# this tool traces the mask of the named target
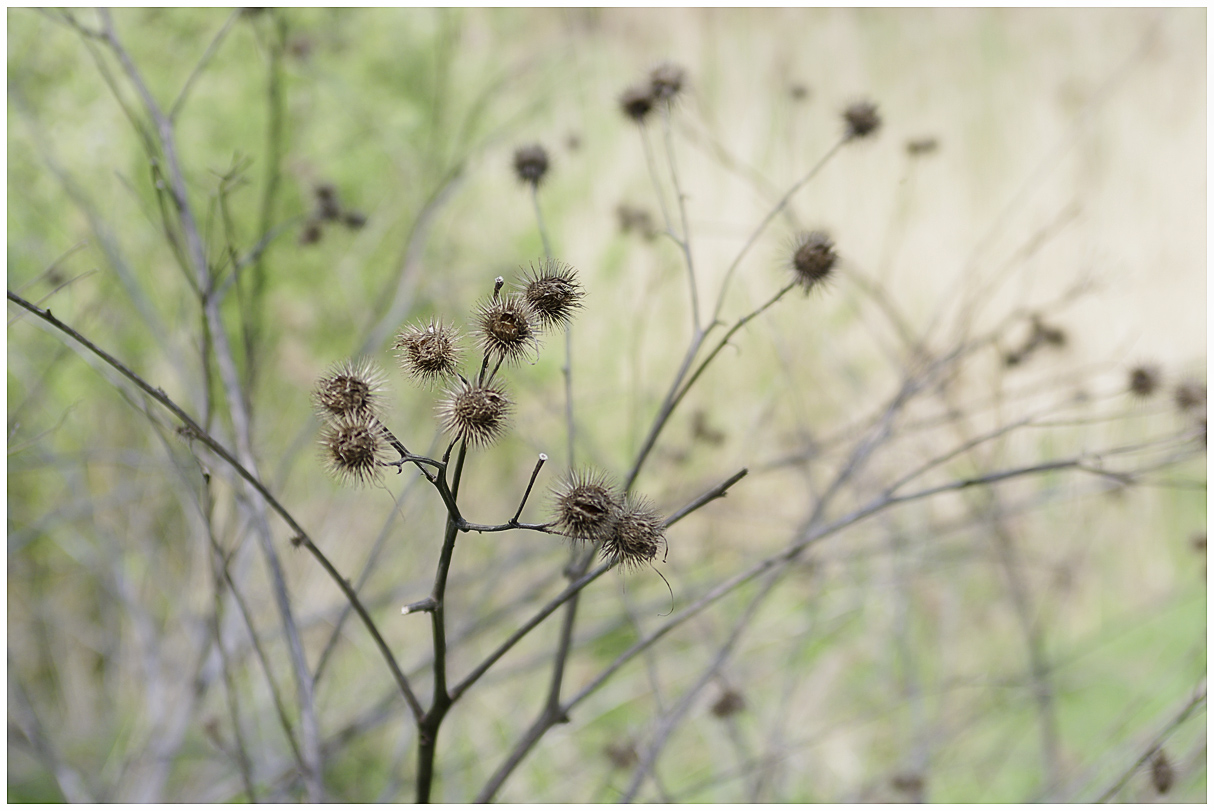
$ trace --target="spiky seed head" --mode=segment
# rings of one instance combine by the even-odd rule
[[[431,385],[435,382],[455,375],[462,353],[457,328],[432,317],[428,322],[405,326],[398,334],[394,346],[402,368],[408,374],[424,385]]]
[[[468,445],[489,445],[504,433],[507,420],[512,410],[513,404],[504,388],[491,382],[476,385],[460,378],[455,386],[448,390],[446,398],[438,407],[439,417],[445,431]]]
[[[318,382],[313,392],[313,401],[322,420],[327,421],[342,417],[378,416],[382,403],[383,385],[387,377],[369,360],[364,358],[356,360],[347,360],[332,366]]]
[[[796,282],[808,293],[827,279],[837,261],[837,257],[832,239],[824,231],[812,231],[798,236],[793,254],[792,265]]]
[[[848,106],[844,112],[844,119],[847,127],[846,136],[848,140],[858,139],[870,136],[878,130],[881,124],[881,119],[875,104],[868,101],[858,101]]]
[[[513,161],[515,172],[519,180],[537,186],[549,170],[549,158],[547,150],[541,145],[537,143],[520,147],[515,151]]]
[[[638,123],[642,123],[653,109],[654,99],[650,87],[640,85],[627,88],[619,97],[620,108],[627,117]]]
[[[1186,380],[1176,386],[1174,393],[1174,402],[1180,411],[1184,412],[1206,406],[1207,398],[1207,392],[1206,385],[1193,380]]]
[[[744,698],[737,690],[729,689],[724,691],[711,707],[711,712],[715,717],[723,719],[734,715],[742,711],[746,708],[746,703]]]
[[[623,507],[624,499],[612,482],[603,474],[590,471],[573,472],[554,491],[554,524],[557,531],[566,536],[581,540],[597,540],[609,536]]]
[[[625,740],[608,744],[603,751],[612,767],[619,770],[632,769],[639,763],[639,757],[635,745],[630,741]]]
[[[327,468],[331,474],[348,484],[365,485],[381,478],[383,467],[382,462],[387,461],[387,444],[382,427],[376,418],[369,414],[339,416],[324,427],[320,441]]]
[[[1165,794],[1169,792],[1175,781],[1175,771],[1165,751],[1161,748],[1155,752],[1151,765],[1151,775],[1152,785],[1159,794]]]
[[[299,244],[304,246],[316,244],[322,239],[323,235],[321,224],[319,222],[310,220],[305,225],[299,236]]]
[[[671,103],[683,89],[686,78],[684,68],[670,62],[663,62],[652,69],[650,73],[650,95],[654,101]]]
[[[657,556],[659,545],[665,545],[665,521],[648,500],[641,498],[629,497],[615,522],[612,533],[603,541],[602,556],[606,559],[617,562],[625,568],[632,568],[650,562]]]
[[[567,325],[572,319],[573,311],[581,307],[581,300],[584,294],[578,281],[575,269],[569,265],[546,259],[526,271],[520,286],[520,293],[523,299],[530,307],[542,328],[546,330]]]
[[[340,219],[342,214],[342,209],[338,200],[336,188],[332,184],[324,183],[315,187],[314,191],[319,205],[319,217],[324,220],[332,221]]]
[[[1160,372],[1156,366],[1143,364],[1130,369],[1128,385],[1129,391],[1134,395],[1141,398],[1148,398],[1154,394],[1160,385]]]
[[[939,143],[938,139],[932,136],[924,136],[917,138],[911,139],[906,142],[905,146],[907,154],[912,157],[919,157],[929,155],[935,153],[939,147]]]
[[[477,306],[475,317],[478,340],[482,349],[494,358],[509,363],[515,363],[538,350],[537,329],[537,316],[528,303],[519,295],[495,296]]]

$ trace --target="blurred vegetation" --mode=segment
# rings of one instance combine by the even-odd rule
[[[615,99],[663,58],[686,66],[690,85],[671,115],[701,308],[709,314],[732,259],[780,197],[840,140],[844,106],[860,97],[876,100],[885,124],[875,138],[841,148],[754,245],[725,295],[719,320],[733,325],[790,279],[787,255],[803,227],[828,228],[843,260],[827,290],[791,294],[738,332],[679,406],[637,483],[668,514],[744,466],[751,472],[723,498],[669,530],[669,557],[653,570],[607,574],[583,592],[564,696],[574,695],[634,644],[723,582],[857,509],[929,460],[957,450],[911,491],[1067,458],[1076,465],[911,501],[824,535],[772,577],[743,583],[630,662],[546,735],[496,795],[501,801],[612,802],[637,778],[640,801],[721,802],[1206,800],[1205,421],[1205,11],[547,10],[128,9],[112,12],[124,49],[173,123],[179,156],[245,395],[261,478],[357,589],[420,695],[429,696],[430,623],[399,608],[428,594],[446,513],[415,475],[387,476],[384,488],[339,489],[319,464],[310,388],[331,363],[363,354],[390,368],[392,335],[402,323],[442,315],[464,325],[473,304],[545,252],[527,190],[510,172],[513,149],[538,140],[553,160],[538,197],[555,255],[577,267],[589,295],[571,336],[577,461],[625,477],[679,366],[691,332],[685,265],[665,229],[642,142]],[[268,569],[241,484],[153,402],[75,343],[10,303],[8,338],[8,645],[10,801],[247,801],[237,751],[243,738],[259,800],[307,797],[286,732],[304,725]],[[199,308],[148,115],[91,11],[8,10],[8,290],[44,307],[160,388],[231,448],[237,434]],[[329,800],[412,800],[418,732],[382,659],[327,575],[270,521],[309,667],[325,666],[314,699]],[[547,534],[461,535],[448,591],[452,671],[464,675],[563,587],[568,550]],[[560,619],[553,616],[503,658],[455,708],[439,742],[438,801],[468,801],[487,782],[542,707]],[[509,373],[519,410],[505,440],[470,457],[460,499],[475,522],[511,516],[538,452],[551,456],[525,516],[542,521],[566,458],[561,339],[549,338],[537,361]],[[397,380],[390,383],[391,424],[418,452],[441,453],[432,393]],[[1162,386],[1148,398],[1127,394],[1127,371],[1136,364],[1159,364]],[[659,125],[646,131],[669,207],[676,211]],[[1177,409],[1175,388],[1189,378],[1204,387],[1200,409]],[[922,383],[880,431],[884,410],[906,380]],[[216,584],[211,540],[225,551],[234,587]],[[1161,744],[1176,779],[1161,794],[1154,760]],[[1033,342],[1037,322],[1065,332],[1065,346]],[[342,214],[321,219],[322,186],[333,188]],[[651,744],[663,745],[652,773],[636,773]],[[731,691],[743,699],[737,713],[712,710]]]

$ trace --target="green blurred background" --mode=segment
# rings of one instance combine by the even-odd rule
[[[218,10],[115,11],[116,30],[161,106],[173,109],[180,157],[213,265],[221,279],[268,234],[264,253],[229,290],[224,309],[255,423],[255,448],[266,482],[351,579],[375,558],[362,592],[401,660],[426,684],[427,624],[398,610],[428,592],[441,531],[441,504],[404,475],[377,489],[341,490],[318,464],[309,389],[329,364],[364,353],[389,369],[391,335],[403,321],[439,315],[463,324],[474,302],[544,253],[528,193],[510,171],[513,149],[538,140],[553,158],[539,197],[556,256],[579,268],[588,296],[572,336],[578,462],[625,474],[690,339],[686,275],[674,243],[622,225],[621,205],[662,220],[640,139],[615,99],[663,59],[686,67],[689,86],[671,118],[702,302],[714,302],[731,260],[774,201],[840,138],[847,103],[872,98],[885,121],[875,140],[851,144],[828,162],[742,263],[721,311],[732,322],[780,289],[797,224],[830,229],[846,267],[827,292],[789,297],[741,332],[681,406],[637,486],[669,512],[745,465],[752,472],[732,493],[671,530],[666,565],[675,609],[789,542],[856,440],[859,422],[892,394],[904,361],[897,334],[861,281],[874,282],[937,351],[968,335],[959,301],[974,296],[970,323],[988,329],[1013,313],[1013,328],[905,422],[843,496],[838,513],[969,435],[1015,421],[1030,409],[1083,395],[1091,409],[1066,411],[1049,431],[1016,432],[949,470],[949,478],[1189,431],[1166,394],[1136,401],[1123,394],[1129,364],[1156,364],[1166,385],[1206,378],[1206,10]],[[719,677],[673,736],[642,801],[1092,801],[1128,770],[1206,674],[1205,455],[1198,452],[1128,488],[1067,472],[891,511],[825,540],[789,570]],[[215,604],[197,460],[163,413],[10,305],[8,337],[9,801],[242,800],[215,657],[199,646]],[[214,375],[203,374],[197,301],[165,235],[152,167],[132,121],[145,126],[138,97],[110,53],[52,12],[8,11],[8,285],[90,337],[196,415],[217,408],[216,436],[230,435]],[[630,754],[711,661],[752,592],[742,589],[670,635],[549,734],[498,796],[503,801],[612,801],[628,782]],[[410,800],[415,733],[366,634],[349,622],[316,695],[332,799]],[[567,552],[547,535],[463,537],[452,576],[453,667],[463,673],[559,588]],[[456,709],[442,737],[438,799],[470,800],[538,710],[556,627],[551,620],[501,663]],[[519,408],[511,435],[471,460],[462,497],[476,521],[505,520],[539,451],[553,457],[540,486],[551,487],[565,458],[560,339],[550,339],[536,363],[509,372]],[[569,683],[576,691],[673,607],[666,585],[648,570],[602,579],[586,592]],[[241,709],[264,797],[300,798],[267,684],[239,623],[230,617]],[[342,609],[339,591],[273,527],[313,667]],[[291,698],[288,660],[260,558],[233,558],[280,690]],[[1161,799],[1205,802],[1205,704],[1165,744],[1176,782]],[[396,378],[390,385],[391,425],[414,448],[436,443],[433,393]],[[999,362],[1023,337],[1026,313],[1042,313],[1068,334],[1065,348],[1013,369]],[[226,549],[249,533],[229,483],[217,475],[215,525]],[[1044,736],[1024,630],[1026,616],[1047,663],[1053,732]],[[324,183],[354,218],[310,230]],[[1149,767],[1138,770],[1116,797],[1154,799]],[[737,692],[746,709],[723,718],[711,711],[719,696]],[[1014,539],[1013,580],[996,540]],[[907,143],[927,138],[937,149],[913,156]],[[1048,310],[1081,280],[1085,294]]]

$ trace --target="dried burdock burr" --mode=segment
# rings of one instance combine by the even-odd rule
[[[1152,785],[1159,794],[1165,794],[1169,792],[1175,781],[1175,774],[1174,769],[1164,749],[1158,749],[1151,760],[1151,777]]]
[[[507,420],[514,406],[503,387],[491,381],[477,384],[461,379],[447,391],[447,395],[438,408],[439,417],[445,431],[469,445],[482,446],[490,444],[504,433]]]
[[[937,138],[930,136],[926,136],[908,140],[905,145],[907,154],[913,157],[919,157],[929,155],[935,153],[939,147],[939,143]]]
[[[730,717],[743,711],[746,707],[746,703],[742,694],[732,688],[723,692],[711,707],[711,711],[714,716],[722,719]]]
[[[538,350],[537,332],[538,328],[538,318],[531,306],[519,295],[502,296],[495,293],[489,300],[479,305],[475,314],[476,332],[480,346],[490,357],[500,362],[515,363]]]
[[[1153,365],[1141,364],[1129,370],[1128,390],[1134,395],[1143,399],[1151,397],[1157,390],[1160,384],[1160,373],[1157,367]]]
[[[1174,393],[1174,401],[1178,409],[1184,413],[1205,406],[1207,399],[1207,392],[1206,385],[1193,380],[1186,380],[1176,386]]]
[[[623,496],[607,477],[597,472],[582,471],[573,473],[554,490],[554,512],[553,523],[556,530],[567,537],[582,540],[598,540],[607,537],[614,531],[616,522],[624,506]]]
[[[326,421],[344,417],[352,418],[377,417],[382,404],[383,388],[386,377],[369,359],[344,361],[331,367],[317,383],[312,396],[319,416]]]
[[[634,568],[650,562],[657,556],[659,545],[665,546],[665,521],[647,499],[629,496],[618,516],[611,533],[603,539],[602,556],[606,559],[617,563],[626,568]]]
[[[819,286],[828,278],[837,260],[833,242],[824,231],[812,231],[801,235],[796,240],[792,260],[792,264],[795,280],[807,293]]]
[[[388,444],[382,427],[376,418],[368,414],[342,416],[325,426],[320,439],[326,466],[330,473],[347,484],[364,485],[379,479],[388,456]]]
[[[521,297],[530,307],[541,327],[546,330],[556,327],[563,327],[569,324],[576,309],[580,308],[584,293],[577,279],[576,271],[572,266],[546,258],[526,271],[519,287]]]
[[[852,140],[868,137],[877,131],[882,123],[876,105],[868,101],[859,101],[848,106],[844,112],[844,119],[847,127],[846,138]]]
[[[683,68],[670,62],[663,62],[652,69],[650,73],[650,95],[654,101],[672,103],[682,90],[685,83],[686,75]]]
[[[346,211],[342,216],[341,220],[343,225],[352,230],[359,230],[366,226],[367,222],[367,216],[361,212],[355,211]]]
[[[642,123],[653,109],[654,99],[648,86],[634,86],[625,90],[618,99],[621,109],[627,117],[638,123]]]
[[[316,221],[308,221],[301,232],[299,239],[299,244],[304,246],[316,244],[322,239],[323,235],[321,224]]]
[[[514,152],[513,163],[516,175],[521,181],[537,186],[546,174],[549,168],[549,157],[546,149],[541,144],[532,144],[520,147]]]
[[[639,762],[639,757],[635,745],[629,741],[619,741],[607,745],[604,749],[604,754],[614,769],[625,770],[634,768]]]
[[[337,220],[341,217],[342,209],[338,200],[336,188],[331,184],[325,183],[317,186],[314,191],[318,204],[318,214],[321,219],[329,221]]]
[[[406,326],[398,333],[394,346],[402,368],[405,372],[423,385],[431,385],[439,380],[452,377],[456,374],[462,351],[459,341],[460,336],[457,328],[432,317],[428,322]]]

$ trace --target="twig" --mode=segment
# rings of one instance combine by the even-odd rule
[[[32,313],[67,335],[104,361],[177,417],[194,438],[201,442],[222,459],[247,483],[252,487],[295,533],[296,541],[311,553],[343,592],[363,621],[392,672],[402,694],[416,717],[420,718],[423,713],[412,689],[374,623],[351,586],[336,570],[290,513],[281,505],[260,480],[236,460],[232,454],[218,442],[161,390],[153,387],[119,361],[46,311],[41,310],[8,290],[8,299]]]

